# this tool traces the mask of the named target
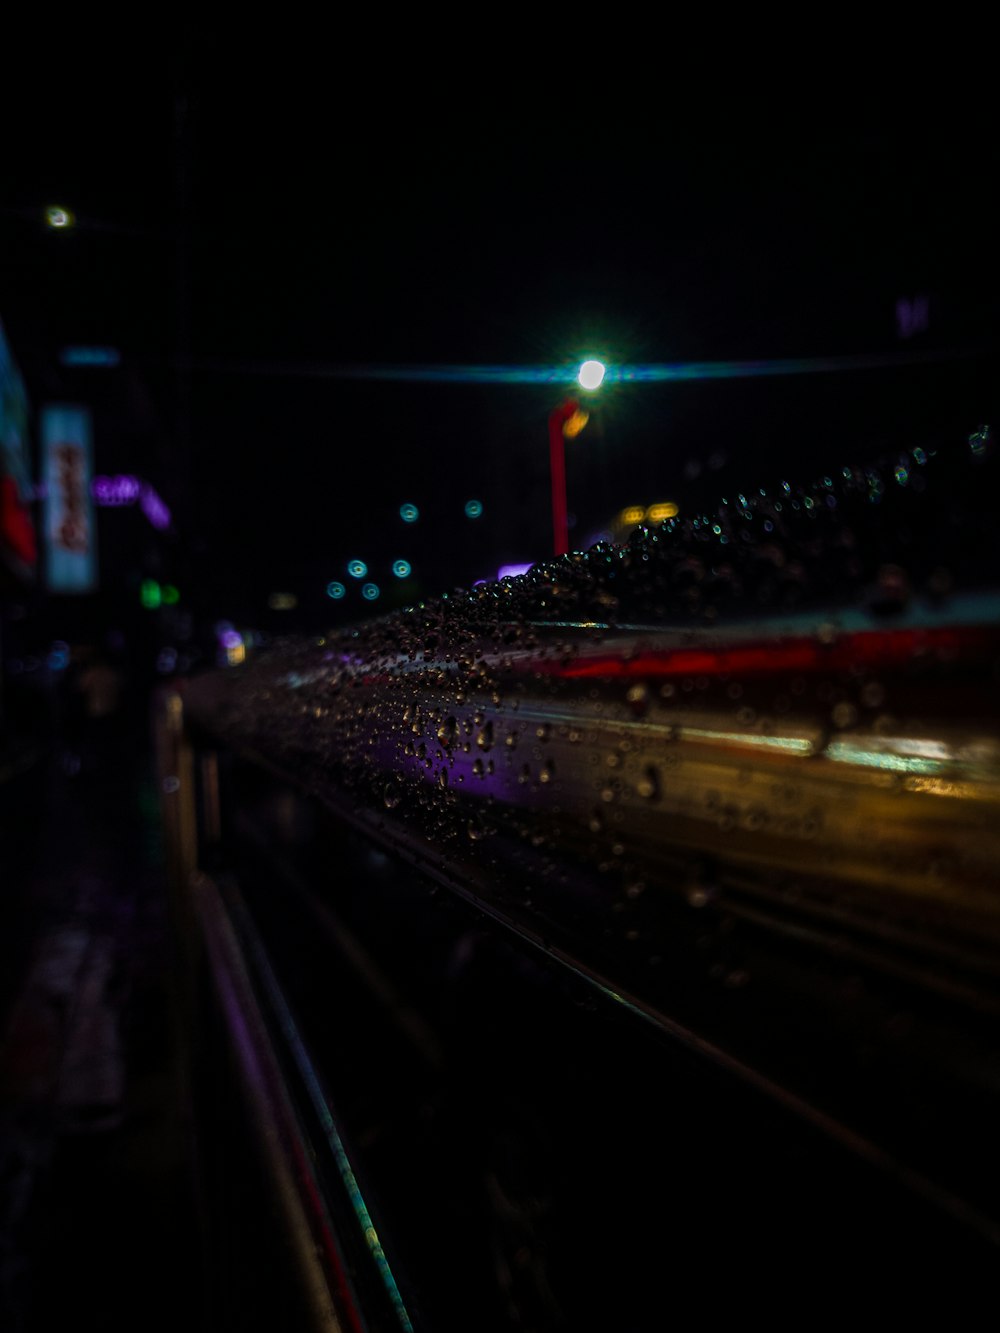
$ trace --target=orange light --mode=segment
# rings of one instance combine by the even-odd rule
[[[576,409],[563,425],[563,433],[566,438],[574,438],[580,434],[586,425],[589,419],[589,414],[582,410]]]
[[[651,506],[648,511],[648,518],[653,521],[662,521],[673,517],[678,514],[678,506],[674,503],[670,502],[666,502]]]
[[[636,524],[642,522],[646,512],[642,506],[632,506],[623,510],[621,516],[623,523],[630,525]]]

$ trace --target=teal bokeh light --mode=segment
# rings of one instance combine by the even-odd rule
[[[464,505],[464,511],[467,517],[471,519],[477,519],[483,514],[483,506],[481,501],[475,499],[471,499]]]
[[[392,569],[395,576],[402,579],[408,577],[411,572],[411,566],[409,562],[400,558],[394,562]]]
[[[350,561],[347,566],[347,571],[350,576],[357,579],[361,579],[365,577],[368,571],[366,564],[363,561],[355,559]]]
[[[335,600],[342,599],[346,593],[345,585],[338,581],[331,581],[326,588],[326,592],[329,597]]]
[[[407,523],[412,523],[417,521],[419,517],[419,511],[417,505],[410,503],[405,503],[400,506],[399,514],[403,521]]]
[[[379,598],[380,592],[378,585],[372,582],[366,582],[362,588],[362,596],[369,601],[373,601]]]

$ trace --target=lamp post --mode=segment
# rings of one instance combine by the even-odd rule
[[[566,477],[565,472],[565,438],[573,438],[587,425],[587,413],[581,410],[579,402],[573,398],[568,398],[553,409],[549,416],[549,442],[554,555],[559,556],[569,551],[568,533]],[[596,390],[604,380],[605,368],[601,362],[591,360],[583,363],[577,377],[582,388],[591,391]]]

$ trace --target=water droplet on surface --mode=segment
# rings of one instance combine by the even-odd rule
[[[539,774],[539,781],[544,784],[548,784],[554,780],[556,771],[554,762],[551,758],[546,760]]]
[[[476,742],[477,746],[485,752],[487,752],[492,749],[494,742],[494,729],[492,721],[487,721],[483,726],[477,737]]]
[[[637,683],[627,690],[626,699],[632,711],[638,715],[645,713],[649,703],[649,689],[645,683]]]
[[[847,728],[852,726],[857,722],[858,714],[856,707],[848,701],[841,701],[834,706],[831,713],[831,719],[834,725],[839,728]]]
[[[637,784],[637,791],[640,797],[651,800],[659,799],[660,793],[659,776],[655,766],[649,765],[645,769]]]
[[[395,809],[400,803],[402,799],[399,787],[391,783],[386,785],[383,795],[384,806],[388,809]]]
[[[862,702],[866,707],[875,708],[881,707],[884,702],[885,696],[885,689],[879,682],[868,682],[863,687],[861,693],[861,698]]]

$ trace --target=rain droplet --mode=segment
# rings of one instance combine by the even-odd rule
[[[458,725],[455,716],[448,716],[439,726],[437,732],[437,737],[439,741],[445,749],[449,749],[454,746],[456,740],[458,735]]]
[[[831,718],[835,726],[839,728],[846,728],[852,726],[856,723],[858,716],[857,708],[848,701],[841,701],[834,706],[831,713]]]
[[[494,741],[494,729],[492,721],[486,721],[476,739],[477,746],[485,752],[488,752],[493,747]]]
[[[861,692],[861,698],[862,702],[866,707],[877,708],[883,704],[885,697],[885,692],[884,688],[880,683],[872,681],[865,684]]]
[[[485,769],[483,761],[478,758],[474,761],[473,770],[474,775],[480,778],[484,777],[485,773]]]
[[[402,798],[398,787],[393,784],[388,784],[384,790],[383,796],[384,804],[387,809],[395,809],[400,803]]]
[[[640,714],[645,712],[648,707],[649,699],[649,689],[645,683],[637,683],[628,690],[626,697],[627,701],[633,712]]]
[[[659,799],[660,789],[658,772],[654,766],[648,765],[645,769],[637,784],[637,791],[640,797],[652,800]]]
[[[539,774],[539,781],[544,784],[548,784],[555,779],[555,765],[551,758],[546,760]]]

